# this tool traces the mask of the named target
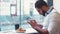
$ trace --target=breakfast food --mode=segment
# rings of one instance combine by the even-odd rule
[[[23,32],[27,31],[21,28],[17,29],[16,31],[20,33],[25,33]]]

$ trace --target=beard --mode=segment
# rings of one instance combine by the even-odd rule
[[[45,13],[41,14],[44,16],[45,16]]]
[[[39,14],[45,16],[45,13],[41,13]]]
[[[44,10],[41,14],[40,12],[41,15],[45,16],[45,12],[46,13]]]

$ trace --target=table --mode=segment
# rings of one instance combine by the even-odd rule
[[[37,34],[39,33],[35,30],[31,28],[30,29],[26,29],[26,32],[24,33],[18,33],[14,30],[5,31],[1,31],[0,34]]]

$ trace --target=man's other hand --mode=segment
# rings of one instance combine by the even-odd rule
[[[31,20],[27,22],[34,28],[37,27],[41,28],[44,27],[40,24],[36,24],[38,23],[34,20]]]
[[[32,27],[37,26],[37,22],[34,20],[29,20],[28,22]]]

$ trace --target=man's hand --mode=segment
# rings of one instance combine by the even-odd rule
[[[37,22],[34,20],[29,20],[28,22],[32,27],[37,26]]]
[[[39,24],[37,25],[41,28],[43,28],[43,25]]]
[[[34,28],[38,27],[40,28],[44,27],[40,24],[36,24],[38,23],[34,20],[30,20],[28,23]]]
[[[34,20],[30,20],[29,23],[32,27],[33,28],[41,34],[49,34],[48,31],[49,30],[43,29],[41,28],[44,27],[40,24],[41,25],[37,24],[38,23]]]

